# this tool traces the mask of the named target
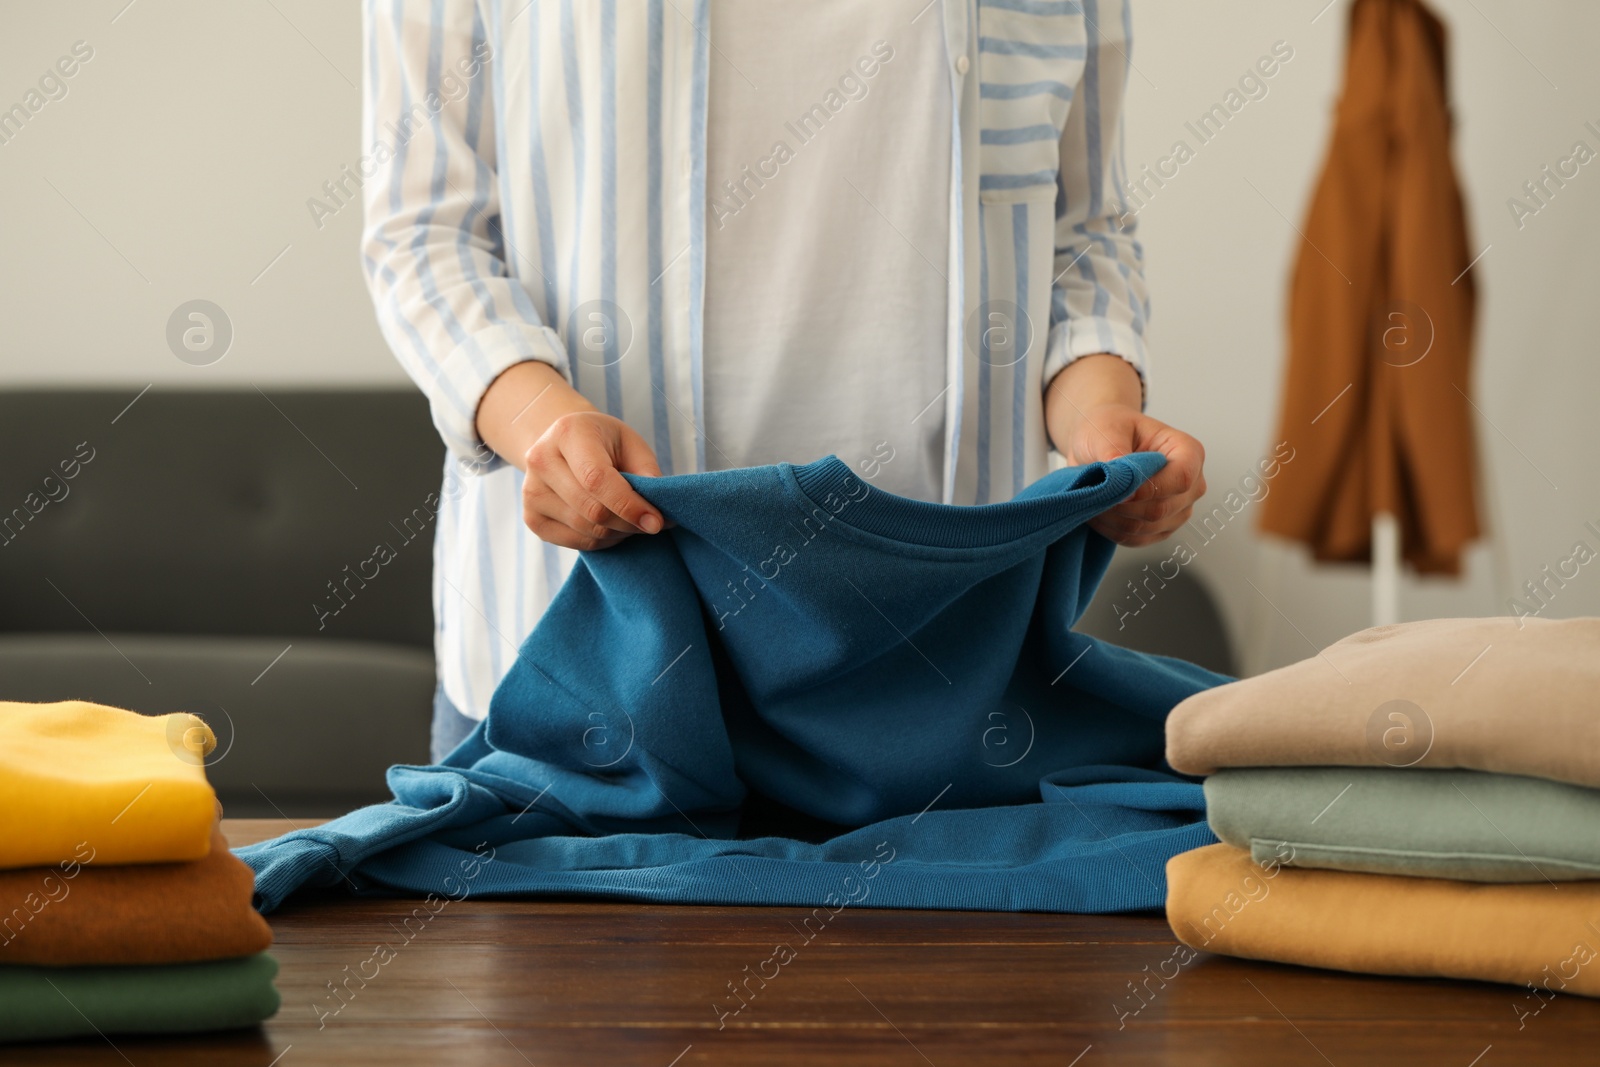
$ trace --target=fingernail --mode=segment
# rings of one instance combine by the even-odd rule
[[[647,534],[654,534],[659,532],[662,528],[662,522],[656,515],[646,515],[641,521],[641,527]]]

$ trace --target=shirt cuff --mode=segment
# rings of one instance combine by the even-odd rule
[[[565,377],[570,375],[567,352],[557,333],[547,326],[520,322],[497,324],[475,332],[450,352],[439,365],[438,388],[430,391],[432,419],[451,456],[457,462],[462,473],[476,475],[487,474],[507,464],[477,433],[475,419],[482,397],[498,376],[514,364],[532,360],[549,364]]]
[[[1055,376],[1069,364],[1084,356],[1103,353],[1118,355],[1131,365],[1138,375],[1141,386],[1141,411],[1146,410],[1148,399],[1146,368],[1146,351],[1142,337],[1129,324],[1103,317],[1085,317],[1056,323],[1049,333],[1042,376],[1042,389],[1047,392]]]

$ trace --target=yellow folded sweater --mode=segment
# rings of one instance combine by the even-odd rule
[[[1374,974],[1472,979],[1533,986],[1537,994],[1565,992],[1600,997],[1600,881],[1497,884],[1290,867],[1273,862],[1259,864],[1244,850],[1220,843],[1180,854],[1168,861],[1167,918],[1177,938],[1190,947],[1227,955]]]
[[[77,700],[43,704],[0,702],[0,869],[67,863],[124,864],[193,860],[207,855],[217,811],[215,795],[205,776],[204,758],[215,746],[215,737],[203,721],[187,712],[153,717]]]

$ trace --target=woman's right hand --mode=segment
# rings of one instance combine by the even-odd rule
[[[621,472],[656,477],[662,475],[653,451],[636,431],[617,418],[593,410],[571,412],[556,419],[524,455],[523,513],[526,526],[544,541],[585,552],[607,548],[636,533],[657,534],[663,527],[663,517],[623,478]]]
[[[523,522],[545,542],[585,551],[606,548],[635,533],[658,533],[663,527],[663,516],[628,485],[621,472],[657,477],[662,474],[653,452],[638,433],[617,418],[600,413],[549,364],[529,359],[509,366],[493,381],[479,402],[475,425],[484,442],[502,458],[523,471]]]

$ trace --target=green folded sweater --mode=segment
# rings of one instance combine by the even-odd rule
[[[1250,851],[1255,862],[1486,882],[1531,882],[1600,879],[1600,790],[1533,778],[1476,771],[1408,768],[1294,767],[1223,769],[1205,781],[1209,825],[1222,841]]]
[[[12,1042],[100,1034],[200,1032],[252,1026],[273,1015],[281,1003],[273,982],[279,966],[270,954],[262,953],[233,959],[172,965],[49,967],[0,966],[0,1041]]]

